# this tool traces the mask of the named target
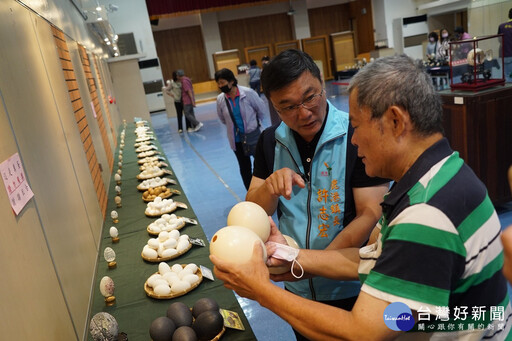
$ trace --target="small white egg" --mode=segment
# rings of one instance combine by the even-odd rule
[[[161,231],[160,227],[158,225],[150,224],[149,229],[152,233],[160,233]]]
[[[176,273],[179,274],[183,269],[183,267],[179,264],[174,264],[173,266],[172,264],[171,270]]]
[[[165,231],[161,231],[163,232],[160,232],[158,236],[158,240],[161,242],[165,242],[169,237],[169,233]]]
[[[169,295],[171,292],[171,288],[167,283],[164,285],[159,285],[153,289],[154,293],[157,295]]]
[[[154,200],[153,202],[156,204],[157,204],[162,202],[162,198],[157,196]]]
[[[157,250],[160,244],[159,240],[155,238],[152,238],[148,240],[147,245],[151,247],[153,249]]]
[[[177,219],[177,216],[175,214],[171,214],[170,217],[172,219]]]
[[[169,265],[168,264],[164,262],[160,262],[158,267],[159,271],[160,274],[163,275],[166,273],[171,271],[171,269]]]
[[[178,243],[175,239],[171,238],[168,238],[163,244],[164,248],[167,249],[176,249]]]
[[[176,249],[172,248],[168,249],[164,249],[161,254],[162,259],[163,258],[166,258],[175,256],[178,252]]]
[[[118,229],[116,227],[112,226],[109,231],[110,236],[113,238],[118,237]]]
[[[193,274],[188,274],[181,279],[184,281],[186,281],[190,283],[191,285],[199,281],[199,277],[197,275]]]
[[[155,288],[160,285],[164,285],[168,284],[166,280],[162,277],[162,278],[154,280],[153,283],[153,288]]]
[[[156,259],[158,258],[158,254],[156,250],[152,249],[149,245],[145,245],[142,252],[143,256],[149,259]]]
[[[159,257],[163,257],[163,253],[165,250],[164,246],[162,245],[164,244],[159,244],[159,246],[157,250],[158,255]]]
[[[183,269],[182,271],[178,273],[178,277],[181,279],[182,279],[187,275],[192,274],[192,273],[191,269]]]
[[[168,214],[164,214],[161,216],[161,220],[162,219],[166,221],[168,221],[170,217],[170,215]]]
[[[186,265],[184,269],[190,269],[194,275],[197,272],[198,268],[196,264],[192,263],[191,263],[187,265]]]
[[[181,252],[185,250],[190,246],[190,242],[187,240],[182,240],[180,241],[179,241],[176,247],[177,252]]]
[[[170,290],[172,294],[173,293],[179,293],[188,290],[191,286],[191,284],[189,282],[185,281],[178,281],[173,284]]]
[[[166,221],[164,219],[160,218],[158,219],[154,222],[154,223],[158,225],[162,225],[165,224]]]
[[[164,275],[163,274],[163,279],[167,281],[169,284],[170,286],[174,281],[179,280],[180,280],[177,274],[171,271],[172,272],[169,272]]]
[[[174,238],[172,239],[178,240],[180,236],[180,232],[177,230],[173,230],[169,232],[169,238]]]
[[[180,234],[180,238],[179,236],[178,241],[180,241],[184,240],[189,241],[189,236],[185,234],[181,235]]]
[[[155,281],[159,279],[163,279],[162,275],[158,274],[153,274],[147,279],[147,283],[150,287],[154,287],[154,285]]]

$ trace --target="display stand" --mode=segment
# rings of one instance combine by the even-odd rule
[[[458,151],[460,155],[486,186],[491,200],[496,204],[504,203],[512,200],[507,181],[507,171],[512,163],[512,154],[509,149],[512,144],[512,83],[476,92],[454,91],[445,90],[440,92],[443,103],[444,124],[445,134],[454,150]]]

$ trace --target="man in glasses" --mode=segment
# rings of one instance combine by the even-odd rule
[[[309,54],[296,50],[287,50],[275,57],[263,70],[261,78],[263,91],[281,118],[282,122],[265,130],[259,140],[255,156],[253,175],[246,199],[258,203],[270,216],[278,209],[279,228],[282,233],[291,237],[304,249],[337,249],[349,247],[361,247],[367,240],[371,231],[381,214],[380,202],[388,189],[388,181],[378,178],[371,178],[366,175],[362,161],[357,156],[357,149],[349,142],[353,131],[349,123],[348,114],[337,109],[327,100],[319,69]],[[305,274],[301,280],[297,280],[289,273],[274,276],[274,280],[285,280],[286,289],[300,296],[350,310],[358,296],[360,285],[358,281],[342,282]],[[297,334],[299,341],[303,337]]]
[[[263,252],[260,245],[254,244],[252,260],[244,264],[236,264],[211,256],[216,277],[240,295],[255,300],[281,317],[306,336],[315,340],[491,340],[512,340],[512,313],[506,280],[502,274],[503,248],[500,239],[500,221],[484,185],[443,136],[443,110],[441,100],[422,64],[405,55],[380,58],[367,65],[352,78],[349,87],[350,121],[354,129],[351,142],[358,147],[358,155],[362,156],[367,174],[393,179],[394,183],[382,202],[382,215],[366,247],[331,250],[313,250],[301,249],[296,260],[306,271],[330,278],[347,279],[359,278],[363,285],[353,309],[349,311],[310,301],[281,289],[269,280],[269,271],[262,259]],[[284,242],[274,226],[269,240]],[[267,243],[267,254],[275,255]]]

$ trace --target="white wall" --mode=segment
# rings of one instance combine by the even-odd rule
[[[385,11],[384,15],[385,19],[385,23],[388,42],[388,47],[394,47],[393,26],[393,20],[399,18],[405,17],[416,16],[417,15],[416,6],[413,0],[404,1],[402,0],[383,0]]]

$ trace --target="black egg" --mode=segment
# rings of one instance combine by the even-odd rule
[[[181,302],[176,302],[171,304],[168,308],[167,313],[167,317],[173,320],[177,328],[184,326],[192,326],[193,316],[192,318],[192,313],[187,305]]]
[[[151,337],[153,341],[172,341],[172,336],[176,328],[174,323],[170,318],[163,316],[165,317],[159,317],[154,320],[151,325],[149,332]]]
[[[216,335],[220,333],[223,327],[224,323],[223,318],[219,311],[208,310],[202,313],[196,318],[192,327],[196,333],[198,340],[202,341],[209,340],[213,339]]]
[[[219,309],[219,305],[214,299],[206,297],[198,300],[197,300],[193,306],[192,311],[194,318],[196,318],[202,313],[206,311],[211,311],[209,310],[218,311]]]
[[[173,341],[197,341],[198,339],[195,332],[191,327],[187,326],[184,326],[177,328],[173,335],[172,340]]]

